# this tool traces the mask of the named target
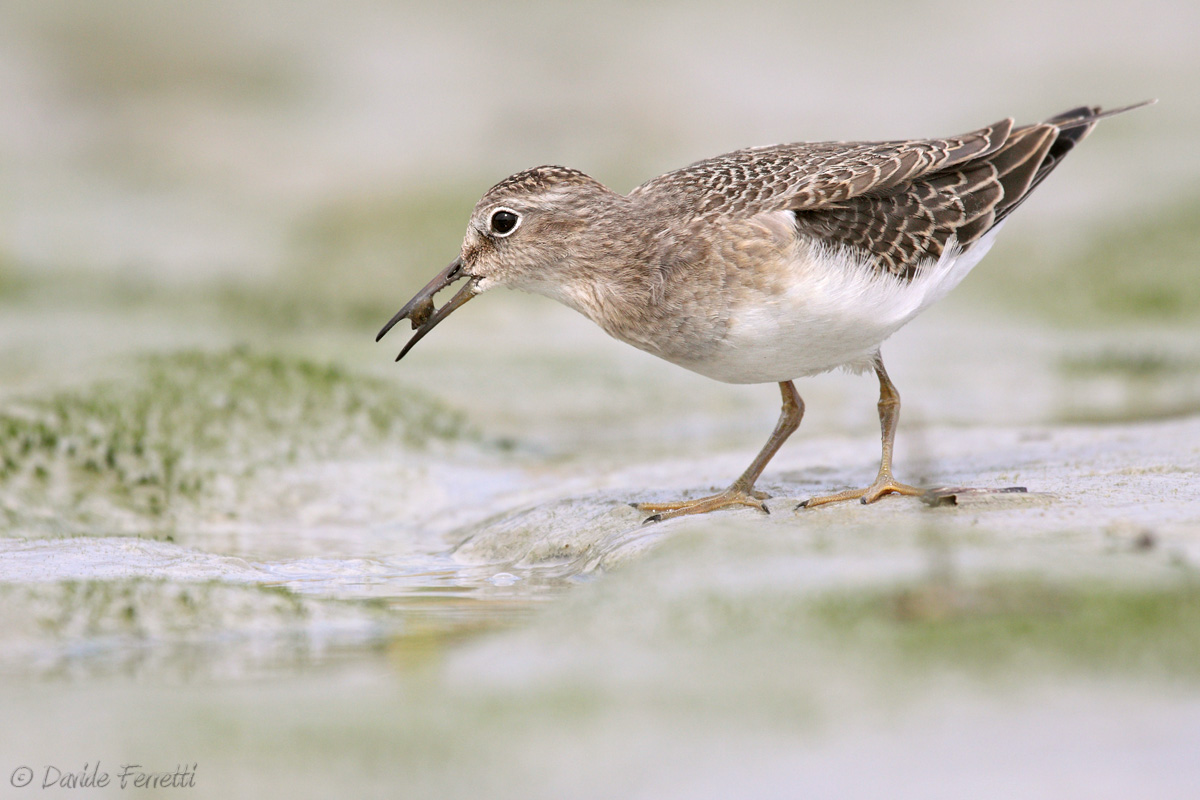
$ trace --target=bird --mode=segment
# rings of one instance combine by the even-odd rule
[[[1009,216],[1102,119],[1151,104],[1150,100],[1118,109],[1082,106],[1040,122],[1016,126],[1012,117],[958,136],[908,140],[795,143],[736,150],[665,173],[622,195],[577,169],[549,165],[518,171],[487,190],[472,211],[458,257],[434,277],[381,328],[376,342],[406,318],[415,332],[397,356],[397,361],[456,309],[489,289],[505,287],[547,296],[583,314],[616,339],[711,379],[736,384],[778,383],[782,410],[772,434],[749,466],[728,488],[710,496],[664,503],[633,503],[652,522],[743,505],[767,512],[767,494],[753,488],[772,457],[799,426],[805,407],[793,381],[840,368],[859,373],[873,371],[879,382],[880,468],[871,486],[807,499],[796,510],[856,499],[869,504],[888,494],[921,495],[924,489],[898,482],[891,472],[901,399],[885,368],[879,347],[886,339],[955,287],[987,253]],[[433,297],[459,280],[465,283],[438,308]]]

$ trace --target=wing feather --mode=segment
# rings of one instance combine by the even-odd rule
[[[1085,105],[1042,122],[1015,128],[1011,118],[965,134],[947,138],[882,142],[832,142],[779,145],[732,152],[660,176],[634,189],[630,196],[651,200],[672,219],[685,219],[689,228],[787,210],[795,216],[797,232],[826,246],[845,247],[857,258],[872,260],[880,269],[911,280],[922,263],[936,262],[952,239],[964,252],[1015,209],[1089,132],[1099,119],[1139,107],[1143,104],[1107,111]]]

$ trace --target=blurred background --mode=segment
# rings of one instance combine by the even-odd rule
[[[0,6],[0,588],[6,727],[0,777],[25,764],[79,770],[85,761],[200,762],[199,794],[404,793],[663,797],[786,794],[798,784],[856,797],[903,785],[928,798],[950,784],[1000,798],[1046,785],[1153,789],[1163,798],[1194,788],[1200,612],[1192,585],[1199,560],[1200,252],[1198,4],[782,2],[658,4],[219,0],[17,0]],[[884,352],[905,401],[897,473],[924,480],[1027,483],[1041,501],[932,517],[903,501],[793,516],[794,499],[871,479],[878,452],[874,383],[838,374],[803,383],[809,417],[764,477],[781,502],[767,523],[748,511],[646,529],[624,501],[707,490],[735,476],[762,443],[778,412],[774,389],[717,385],[611,341],[584,319],[543,299],[498,292],[458,313],[397,367],[403,334],[372,342],[382,322],[455,255],[476,198],[510,172],[548,162],[580,168],[621,192],[663,172],[727,150],[786,141],[908,138],[962,133],[1010,115],[1028,123],[1082,104],[1123,105],[1154,97],[1159,104],[1103,123],[1008,224],[991,255],[953,295],[897,336]]]

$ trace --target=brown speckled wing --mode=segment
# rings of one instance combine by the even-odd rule
[[[1043,124],[1014,130],[1000,146],[991,152],[953,166],[932,170],[915,180],[880,192],[869,193],[814,209],[795,209],[798,231],[826,244],[844,247],[871,257],[880,268],[911,280],[920,262],[939,257],[952,235],[963,249],[968,248],[1028,193],[1056,136],[1056,128]]]
[[[1011,118],[954,138],[886,142],[838,142],[773,146],[728,153],[659,177],[635,189],[630,196],[647,196],[671,206],[673,212],[701,221],[715,216],[748,217],[771,211],[793,211],[799,233],[827,245],[843,247],[874,260],[879,268],[910,279],[921,261],[940,256],[951,236],[965,249],[1011,212],[1090,130],[1101,113],[1099,108],[1081,107],[1041,123],[1014,128]]]
[[[653,196],[657,202],[670,204],[677,211],[703,217],[720,215],[747,217],[768,211],[816,208],[870,193],[882,193],[905,185],[922,176],[993,152],[1007,140],[1013,120],[1004,120],[988,127],[957,137],[916,141],[803,143],[754,148],[721,155],[663,175],[635,188],[630,196]]]
[[[980,165],[944,172],[880,196],[862,196],[814,210],[795,210],[798,232],[830,246],[842,247],[872,256],[880,267],[892,273],[910,277],[921,260],[939,256],[952,233],[981,219],[991,220],[992,211],[1003,195],[993,166],[985,162]]]

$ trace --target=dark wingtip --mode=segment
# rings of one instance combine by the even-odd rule
[[[1083,106],[1060,114],[1047,120],[1047,124],[1052,124],[1062,130],[1084,126],[1090,126],[1099,120],[1114,116],[1155,104],[1159,101],[1156,97],[1140,102],[1112,109],[1104,109],[1098,106]]]

